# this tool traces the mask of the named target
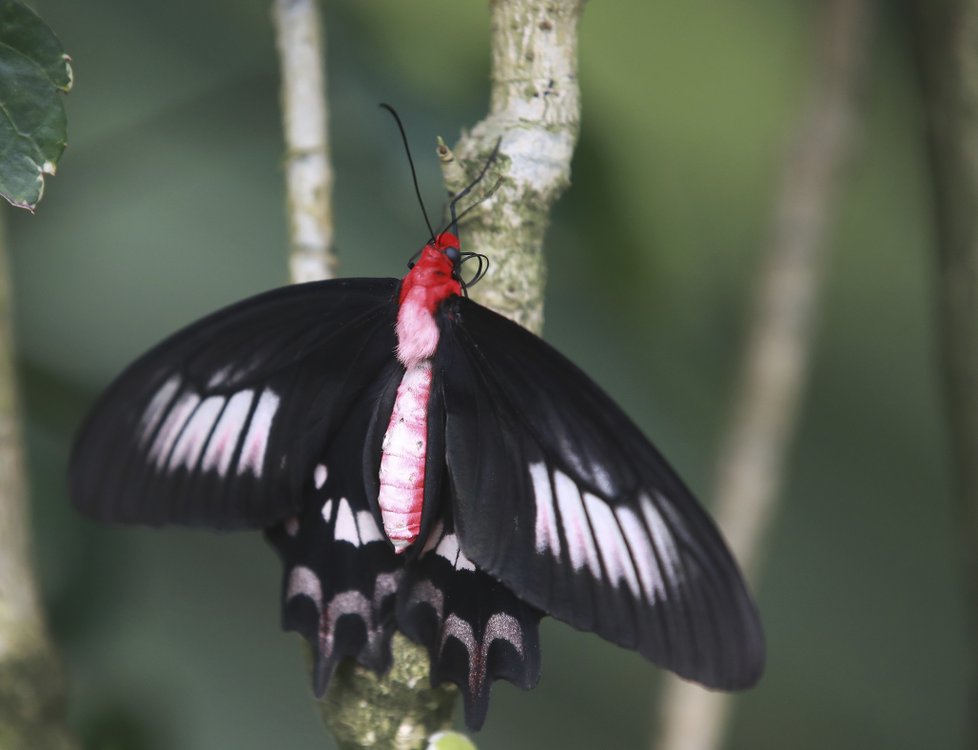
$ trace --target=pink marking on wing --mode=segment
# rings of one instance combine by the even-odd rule
[[[217,470],[220,476],[226,476],[235,450],[241,437],[241,433],[247,420],[253,398],[253,390],[244,390],[235,394],[229,399],[205,449],[202,464],[203,471]]]
[[[535,549],[539,552],[543,552],[548,549],[553,553],[554,557],[559,558],[561,553],[561,546],[555,513],[553,496],[548,469],[543,462],[530,464],[529,469],[534,489],[534,498],[536,507],[535,530]]]
[[[555,471],[554,478],[558,506],[567,539],[569,556],[574,569],[579,570],[586,564],[595,577],[600,577],[601,569],[597,551],[579,489],[572,479],[561,471]]]
[[[172,405],[169,413],[161,426],[148,455],[149,460],[154,461],[161,470],[166,463],[176,440],[187,420],[196,408],[200,400],[198,395],[189,392],[181,395],[177,401]]]
[[[140,424],[140,444],[143,448],[153,435],[159,422],[179,387],[181,382],[179,376],[171,376],[159,389],[144,412]]]
[[[177,442],[171,454],[168,470],[172,471],[182,464],[189,470],[193,470],[196,466],[205,443],[224,404],[224,397],[214,396],[206,399],[200,403],[193,414],[189,417]]]
[[[279,397],[271,390],[266,388],[262,393],[253,413],[238,465],[238,474],[243,474],[247,471],[251,471],[257,477],[261,478],[264,462],[264,458],[273,421],[279,405]]]

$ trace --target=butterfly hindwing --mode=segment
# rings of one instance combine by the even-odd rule
[[[464,699],[466,722],[471,729],[480,729],[487,714],[492,681],[503,678],[525,689],[534,688],[540,676],[540,655],[538,623],[544,613],[515,596],[506,586],[474,565],[460,549],[450,513],[446,512],[430,534],[421,553],[406,569],[397,604],[398,627],[410,638],[426,647],[429,655],[433,683],[452,682],[458,686]]]
[[[396,280],[349,279],[283,287],[243,301],[196,322],[155,347],[124,371],[101,397],[76,439],[70,466],[70,487],[74,502],[80,509],[99,520],[150,523],[181,523],[221,528],[264,527],[300,512],[309,469],[353,403],[393,357]]]
[[[556,350],[514,323],[465,298],[454,298],[444,303],[440,316],[441,337],[437,358],[446,413],[446,461],[459,546],[475,564],[507,585],[523,600],[572,625],[638,651],[651,660],[684,676],[714,688],[743,688],[757,681],[763,666],[763,639],[757,612],[731,556],[712,523],[669,465],[613,401]]]
[[[391,664],[390,640],[395,627],[394,606],[403,571],[402,561],[384,534],[380,515],[367,499],[365,475],[379,470],[380,442],[363,436],[378,434],[371,426],[374,422],[385,424],[391,412],[390,383],[396,384],[404,370],[393,358],[350,411],[348,416],[307,477],[304,511],[267,531],[266,536],[283,561],[284,571],[282,593],[283,629],[299,632],[308,640],[314,651],[314,690],[321,698],[339,661],[349,657],[378,673],[384,672]]]

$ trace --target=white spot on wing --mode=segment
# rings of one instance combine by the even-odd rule
[[[455,565],[456,570],[461,570],[474,571],[477,570],[475,566],[460,549],[458,555]]]
[[[170,456],[169,467],[171,471],[183,464],[189,471],[195,469],[205,444],[223,407],[225,401],[223,397],[215,396],[206,399],[200,403],[185,425]]]
[[[200,400],[196,394],[190,393],[185,393],[172,405],[166,418],[162,424],[150,450],[148,456],[149,460],[155,462],[158,468],[162,468],[166,462],[183,427],[187,420],[196,408]]]
[[[409,606],[414,606],[420,603],[425,603],[432,607],[436,613],[439,620],[442,620],[444,609],[444,593],[429,580],[422,580],[413,586],[409,598]]]
[[[568,435],[562,434],[560,438],[561,455],[569,464],[571,468],[584,483],[592,482],[602,495],[610,497],[616,495],[616,490],[608,472],[603,465],[588,462],[577,452],[574,444]]]
[[[673,585],[680,585],[682,581],[682,570],[678,552],[671,532],[649,497],[644,495],[639,499],[643,515],[649,527],[657,550],[665,563],[667,577]]]
[[[247,471],[251,471],[256,477],[261,477],[267,445],[273,421],[279,405],[279,397],[270,389],[266,388],[262,392],[257,405],[251,418],[249,429],[244,441],[238,465],[238,475],[243,474]]]
[[[285,520],[284,525],[284,530],[290,537],[294,537],[298,534],[300,526],[299,519],[296,515]]]
[[[341,498],[338,503],[336,520],[334,530],[334,538],[338,541],[346,541],[355,546],[360,546],[360,540],[355,519],[349,504],[345,498]]]
[[[605,497],[612,497],[616,495],[617,491],[609,473],[603,465],[599,464],[592,464],[592,475],[596,486]]]
[[[459,552],[459,548],[455,534],[446,534],[436,548],[435,553],[445,559],[451,564],[455,566]]]
[[[460,549],[457,538],[455,534],[447,534],[442,538],[434,552],[445,559],[457,570],[466,570],[473,571],[476,569],[474,564],[470,561]]]
[[[611,583],[617,586],[623,577],[636,598],[640,595],[639,583],[629,551],[617,521],[609,505],[602,499],[589,493],[584,493],[584,503],[597,538],[597,545]]]
[[[542,462],[530,464],[529,469],[533,485],[536,509],[535,532],[535,547],[537,551],[542,553],[548,549],[552,551],[554,557],[559,557],[561,552],[561,546],[554,506],[554,501],[547,467]]]
[[[361,591],[349,590],[340,593],[333,597],[322,616],[320,635],[320,658],[327,658],[333,653],[336,622],[345,615],[356,615],[361,619],[366,630],[367,640],[366,652],[377,654],[383,639],[384,630],[383,625],[375,620],[374,614],[380,610],[382,601],[396,592],[400,577],[395,573],[387,573],[376,576],[372,602]]]
[[[579,570],[586,564],[595,577],[602,576],[598,554],[578,487],[570,477],[559,471],[554,471],[554,480],[557,499],[568,547],[569,556],[574,569]]]
[[[481,639],[477,644],[471,624],[452,613],[444,620],[439,651],[443,651],[448,638],[453,638],[464,646],[469,655],[469,671],[468,680],[470,692],[475,695],[479,694],[485,681],[486,667],[486,660],[493,642],[497,640],[505,641],[514,647],[521,658],[524,654],[524,646],[522,629],[518,620],[511,615],[504,613],[494,613],[487,622]]]
[[[241,438],[241,434],[248,417],[253,398],[253,390],[245,390],[236,393],[229,399],[220,418],[211,435],[204,453],[202,469],[206,471],[216,470],[222,478],[226,476],[236,448]]]
[[[212,389],[225,384],[232,369],[230,365],[226,365],[212,374],[207,383],[207,388]]]
[[[617,507],[615,512],[630,548],[641,583],[650,604],[666,599],[666,594],[650,537],[641,521],[631,508],[625,507]]]
[[[375,541],[383,541],[384,537],[380,531],[372,514],[366,510],[357,511],[356,518],[357,527],[362,545]]]
[[[325,502],[321,512],[323,518],[327,523],[331,520],[332,512],[332,499],[330,499]]]
[[[316,574],[310,568],[303,566],[297,566],[291,570],[286,591],[286,600],[289,601],[298,596],[304,596],[312,600],[321,613],[323,607],[321,582]]]
[[[314,483],[317,490],[322,488],[327,478],[328,474],[327,467],[323,464],[318,464],[314,470]]]
[[[172,376],[160,387],[146,408],[140,422],[140,444],[144,447],[153,436],[155,430],[166,408],[170,403],[181,383],[179,376]]]

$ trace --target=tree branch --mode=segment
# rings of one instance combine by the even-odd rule
[[[70,750],[76,747],[65,725],[65,685],[61,663],[49,639],[39,602],[29,550],[29,526],[25,466],[16,395],[13,334],[11,318],[12,302],[4,231],[0,221],[0,747],[12,750]]]
[[[732,419],[719,453],[713,494],[715,515],[748,579],[758,580],[764,539],[775,511],[786,468],[786,454],[793,437],[813,344],[826,246],[825,237],[831,223],[840,174],[852,149],[857,97],[864,68],[872,12],[869,0],[828,0],[821,5],[821,27],[809,96],[785,164],[768,250],[761,269],[747,343],[735,393]],[[665,750],[704,750],[719,747],[730,710],[731,698],[670,677],[662,699],[660,738],[651,746]]]
[[[921,72],[934,188],[938,247],[938,292],[946,406],[950,429],[960,517],[960,543],[969,586],[972,626],[978,621],[978,429],[978,2],[971,0],[915,3],[914,32]],[[978,722],[972,717],[972,744],[978,739]]]
[[[552,205],[570,182],[570,163],[579,133],[580,97],[577,75],[578,26],[584,0],[493,0],[491,7],[492,57],[490,114],[468,134],[463,134],[452,153],[443,143],[438,148],[447,189],[453,193],[463,188],[499,142],[499,159],[485,182],[489,187],[502,180],[494,194],[473,211],[463,225],[465,247],[488,255],[491,265],[486,279],[472,289],[472,297],[538,333],[542,330],[544,281],[543,242]],[[457,161],[471,166],[460,170]]]
[[[336,273],[338,261],[333,251],[334,225],[332,209],[333,172],[330,157],[327,127],[328,111],[325,93],[325,50],[320,16],[316,0],[274,0],[273,15],[277,33],[277,46],[281,63],[283,125],[286,145],[287,204],[290,238],[290,276],[295,283],[332,278]]]

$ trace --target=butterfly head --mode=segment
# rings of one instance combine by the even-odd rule
[[[458,268],[462,255],[457,237],[449,232],[441,232],[436,238],[425,245],[416,261],[410,264],[410,270],[403,280],[400,293],[401,304],[412,293],[423,293],[424,305],[431,313],[445,298],[462,293],[462,284],[458,274]]]
[[[409,263],[409,272],[403,280],[400,298],[402,302],[411,289],[421,285],[430,291],[431,299],[430,310],[450,295],[467,295],[467,288],[481,280],[489,268],[488,258],[480,253],[461,251],[458,237],[452,231],[443,231],[427,243],[423,249]],[[462,277],[462,266],[473,259],[477,264],[474,273],[467,279]]]

